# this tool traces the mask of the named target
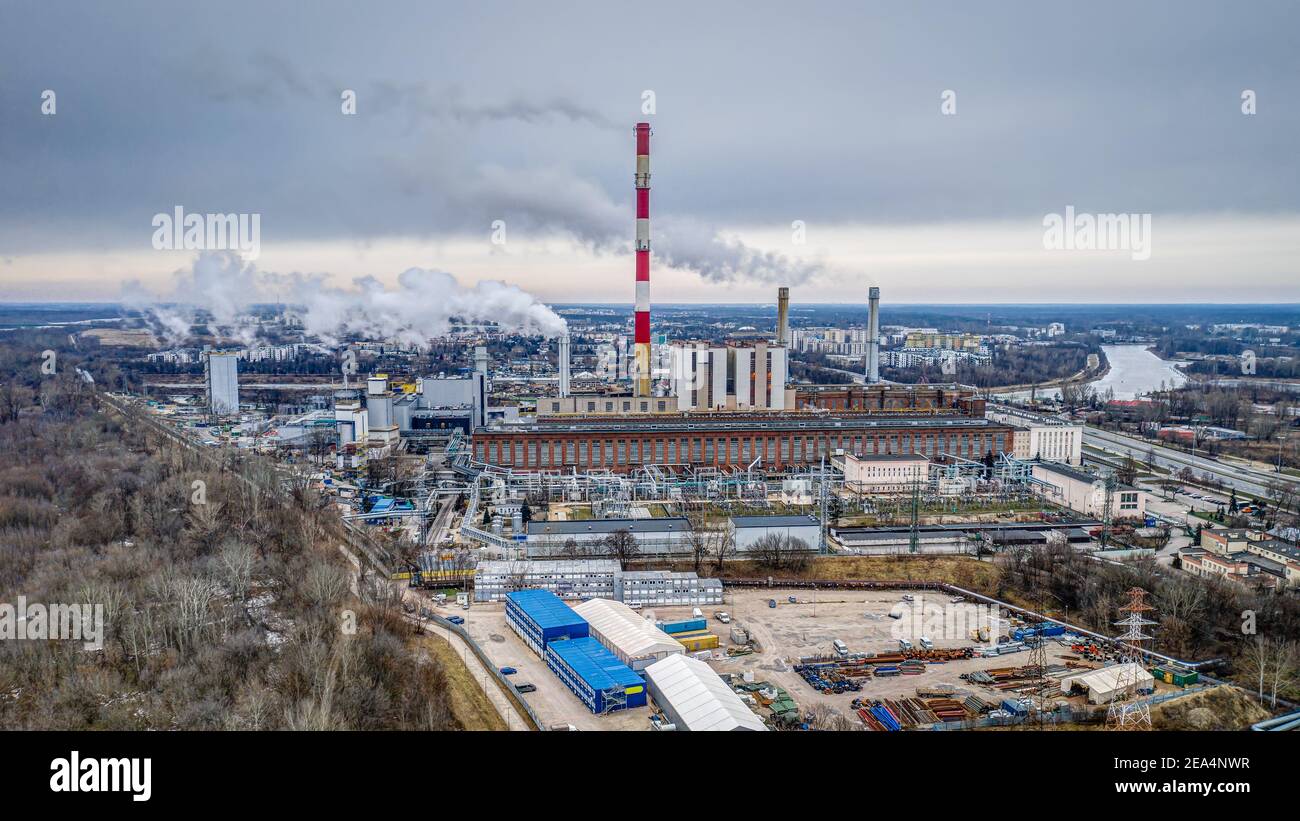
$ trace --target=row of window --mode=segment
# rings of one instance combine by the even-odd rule
[[[999,453],[1005,448],[1002,435],[971,433],[908,433],[899,435],[883,436],[820,435],[772,437],[700,437],[641,439],[484,441],[474,443],[477,460],[497,465],[541,468],[571,465],[598,466],[621,466],[645,464],[748,464],[758,458],[767,464],[806,463],[829,457],[837,449],[862,455],[920,453],[928,457],[951,455],[978,460],[990,452]]]

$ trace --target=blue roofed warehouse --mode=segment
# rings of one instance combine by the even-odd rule
[[[552,641],[546,648],[545,659],[548,667],[596,715],[623,709],[646,706],[647,698],[644,680],[593,637]]]
[[[538,589],[528,589],[509,593],[506,597],[506,619],[508,624],[535,653],[544,657],[548,643],[554,641],[587,637],[589,633],[588,623],[551,591]]]

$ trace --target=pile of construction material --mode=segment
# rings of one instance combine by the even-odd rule
[[[1048,697],[1061,696],[1060,680],[1065,676],[1083,669],[1091,669],[1090,665],[1073,662],[1065,664],[1050,664],[1045,666],[1043,672],[1044,681],[1039,678],[1038,671],[1028,666],[1017,667],[995,668],[962,674],[961,678],[974,684],[982,685],[996,691]]]
[[[795,665],[794,670],[799,675],[818,692],[827,692],[836,694],[861,691],[862,685],[859,679],[870,676],[870,669],[860,663],[850,662],[823,662],[819,663]]]
[[[880,731],[894,731],[928,727],[940,723],[958,723],[972,720],[988,713],[998,707],[998,703],[989,701],[969,691],[957,690],[949,685],[940,685],[934,688],[917,688],[915,698],[870,700],[866,699],[854,699],[851,706],[868,729]]]
[[[773,723],[786,726],[796,725],[801,721],[797,704],[785,689],[765,681],[760,682],[743,682],[735,685],[735,690],[752,699],[760,708],[765,708],[770,712]]]

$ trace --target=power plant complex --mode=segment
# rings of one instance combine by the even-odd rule
[[[650,124],[637,123],[635,132],[634,293],[630,340],[626,306],[545,306],[547,326],[453,319],[424,345],[348,335],[342,354],[280,320],[275,347],[150,353],[151,363],[191,367],[192,383],[162,382],[149,406],[202,449],[227,443],[273,455],[340,512],[348,557],[368,569],[364,583],[395,584],[407,619],[436,625],[474,650],[458,654],[506,690],[519,721],[538,729],[766,730],[810,726],[796,698],[841,704],[848,721],[887,731],[961,723],[988,727],[1062,709],[1026,701],[1031,693],[1072,701],[1078,713],[1102,694],[1143,695],[1155,685],[1152,673],[1120,681],[1089,666],[1111,652],[1101,637],[964,588],[1010,545],[1069,550],[1101,540],[1095,557],[1114,565],[1156,541],[1143,489],[1084,471],[1084,428],[1070,417],[996,403],[970,384],[927,379],[994,356],[999,334],[972,332],[968,319],[954,329],[881,326],[881,288],[867,287],[865,306],[796,306],[789,285],[776,286],[775,306],[660,306],[651,319]],[[1020,619],[894,636],[907,619],[896,606],[936,593],[951,606],[976,598]],[[1289,574],[1292,548],[1244,534],[1184,559],[1207,575],[1227,561]],[[1044,637],[1060,641],[1058,679],[1044,684],[1044,663],[1016,668],[1004,656],[1038,649]],[[900,383],[900,355],[945,366]],[[1194,674],[1161,657],[1161,681],[1194,681]],[[902,676],[932,676],[904,698]],[[1122,549],[1111,542],[1120,526],[1133,536]],[[888,577],[860,577],[886,564]],[[298,369],[286,361],[307,352]]]

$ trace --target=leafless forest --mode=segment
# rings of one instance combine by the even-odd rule
[[[304,484],[288,481],[261,461],[228,459],[216,466],[100,411],[91,386],[74,373],[75,352],[60,361],[55,375],[38,369],[45,341],[34,336],[24,343],[8,340],[0,348],[0,446],[7,455],[0,473],[0,602],[103,604],[105,626],[102,650],[86,650],[80,641],[0,641],[0,727],[8,729],[457,729],[447,693],[445,673],[436,660],[412,650],[412,634],[393,598],[354,595],[349,565],[338,552],[338,520]]]

